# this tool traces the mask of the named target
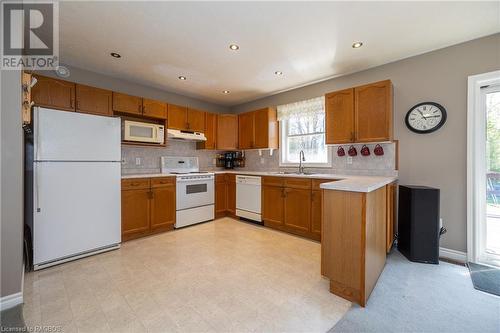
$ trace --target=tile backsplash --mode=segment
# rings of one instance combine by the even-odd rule
[[[214,151],[196,150],[196,143],[187,141],[178,141],[170,140],[166,148],[154,148],[142,147],[122,146],[122,174],[155,173],[160,172],[160,156],[198,156],[201,170],[216,170],[220,169],[215,166],[215,155],[221,151]],[[360,151],[363,144],[354,144],[359,154],[352,158],[352,164],[348,164],[347,153],[349,145],[343,145],[346,155],[342,157],[337,156],[337,146],[332,146],[332,167],[324,168],[306,168],[306,171],[321,173],[354,174],[367,175],[385,175],[390,176],[398,174],[395,169],[396,161],[396,143],[383,143],[384,155],[380,156],[374,155],[373,150],[376,144],[368,144],[371,154],[368,156],[361,156]],[[280,167],[279,162],[280,150],[274,150],[270,156],[270,150],[262,150],[260,155],[258,150],[250,150],[245,152],[246,158],[246,166],[239,170],[264,171],[271,171],[296,170],[296,167],[291,168]]]

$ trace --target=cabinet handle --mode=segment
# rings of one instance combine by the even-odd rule
[[[74,106],[75,102],[73,98],[72,100],[71,98],[70,103],[71,108],[74,108],[75,106],[75,104]]]
[[[186,124],[186,128],[189,129],[190,127],[190,125],[188,121]]]
[[[142,105],[141,109],[143,114],[147,113],[146,112],[146,109],[144,105]]]
[[[312,192],[311,195],[311,201],[315,201],[315,192]]]
[[[148,193],[149,195],[149,199],[153,199],[154,197],[154,192],[153,191],[149,191]]]
[[[78,100],[76,100],[76,109],[79,110],[80,108],[80,101]]]

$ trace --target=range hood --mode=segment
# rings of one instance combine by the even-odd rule
[[[167,131],[167,135],[169,139],[177,140],[194,141],[205,141],[207,140],[204,134],[205,133],[198,132],[184,131],[172,129],[168,129]]]

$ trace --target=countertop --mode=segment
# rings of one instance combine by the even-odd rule
[[[287,174],[275,172],[242,171],[230,171],[223,170],[219,171],[208,171],[217,174],[222,174],[226,173],[246,175],[264,176],[283,177],[308,178],[311,179],[332,179],[332,182],[324,183],[320,185],[321,188],[327,190],[336,190],[356,192],[370,192],[393,182],[398,178],[394,176],[367,176],[353,175],[331,174],[322,174],[318,173],[312,174]],[[171,174],[154,173],[152,174],[132,174],[122,175],[122,179],[139,178],[166,177],[174,177],[177,175]]]

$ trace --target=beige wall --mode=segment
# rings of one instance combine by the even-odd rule
[[[23,204],[23,139],[20,108],[21,104],[21,75],[19,71],[1,71],[0,97],[1,103],[0,116],[1,160],[0,171],[1,175],[0,210],[1,257],[0,278],[1,282],[0,293],[2,297],[20,292],[22,285],[22,276]]]
[[[70,76],[62,79],[78,83],[115,91],[132,95],[149,98],[189,107],[201,109],[207,111],[219,113],[230,112],[228,107],[202,101],[197,99],[174,93],[146,86],[139,84],[90,71],[79,68],[67,66],[70,70]],[[58,78],[54,72],[42,72],[39,74]]]
[[[441,240],[441,247],[466,252],[466,120],[467,76],[500,69],[500,34],[491,36],[446,48],[353,74],[340,77],[275,95],[233,107],[231,111],[237,113],[262,107],[293,102],[322,95],[328,92],[385,79],[391,79],[394,85],[394,138],[400,140],[400,184],[409,184],[425,185],[441,188],[441,215],[448,232]],[[448,120],[444,127],[435,133],[424,135],[414,134],[407,129],[404,123],[405,114],[411,106],[424,101],[434,101],[443,105],[448,111]]]

